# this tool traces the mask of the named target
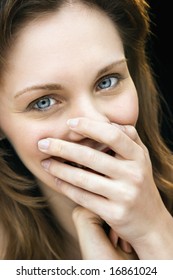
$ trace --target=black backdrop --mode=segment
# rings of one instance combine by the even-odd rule
[[[153,33],[152,40],[150,43],[149,49],[152,60],[153,68],[156,74],[156,79],[163,96],[167,103],[166,107],[163,102],[162,105],[165,117],[164,116],[162,127],[162,133],[169,147],[173,150],[173,123],[172,119],[173,111],[173,80],[172,61],[173,49],[172,44],[173,30],[173,26],[172,22],[173,18],[173,14],[170,6],[171,1],[167,0],[147,0],[151,7],[150,14],[152,22],[152,29]],[[168,111],[172,114],[170,115]]]

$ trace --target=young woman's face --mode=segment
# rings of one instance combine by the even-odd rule
[[[39,151],[37,144],[40,139],[50,137],[63,139],[68,141],[77,142],[98,149],[100,144],[79,135],[69,130],[66,124],[68,118],[85,117],[104,122],[112,122],[124,125],[128,124],[135,125],[138,115],[138,102],[136,90],[128,70],[122,43],[118,33],[110,19],[99,11],[92,10],[82,5],[75,5],[64,8],[55,14],[51,14],[32,22],[21,30],[8,58],[8,67],[4,77],[4,83],[0,89],[0,126],[3,132],[12,144],[22,161],[35,176],[44,183],[48,185],[52,185],[51,176],[43,170],[40,162],[48,156]]]

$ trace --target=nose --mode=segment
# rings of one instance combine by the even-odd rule
[[[105,122],[109,123],[110,122],[107,116],[106,111],[109,108],[103,108],[103,107],[99,105],[99,102],[91,97],[87,97],[85,98],[79,98],[76,103],[75,101],[73,104],[70,116],[70,118],[74,118],[83,117],[91,119],[97,121],[101,122]],[[69,140],[71,141],[78,142],[84,139],[85,137],[76,133],[76,132],[69,130],[68,135]]]

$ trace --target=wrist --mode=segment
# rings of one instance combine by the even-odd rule
[[[133,247],[137,254],[139,258],[139,259],[144,260],[154,259],[156,260],[173,259],[173,219],[171,215],[166,210],[164,214],[160,217],[159,222],[157,225],[153,225],[152,229],[144,236],[142,237],[138,240],[134,242]]]

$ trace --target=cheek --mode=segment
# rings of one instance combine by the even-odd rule
[[[135,125],[137,121],[139,112],[138,99],[136,94],[134,92],[133,94],[121,96],[121,97],[111,104],[109,114],[109,119],[113,122],[123,125],[127,125],[127,124],[131,125]]]
[[[40,122],[32,120],[30,122],[26,120],[25,121],[20,121],[20,119],[16,119],[15,122],[13,117],[13,121],[9,122],[9,124],[3,127],[3,130],[6,136],[10,142],[21,159],[23,161],[26,163],[28,160],[32,160],[39,161],[45,158],[46,156],[38,150],[37,144],[39,140],[50,137],[57,138],[63,138],[65,133],[63,129],[63,127],[58,126],[58,123],[54,121],[45,121]]]
[[[37,146],[38,141],[40,138],[40,134],[36,129],[32,129],[32,126],[28,126],[28,128],[26,127],[24,127],[20,129],[16,129],[10,132],[6,131],[8,132],[5,131],[6,134],[8,139],[12,145],[18,155],[25,164],[28,160],[36,160],[40,158],[41,157],[41,153],[38,151]],[[16,132],[17,130],[17,134]]]

